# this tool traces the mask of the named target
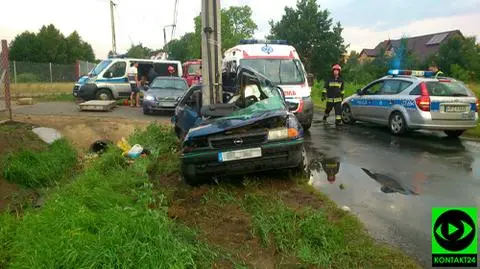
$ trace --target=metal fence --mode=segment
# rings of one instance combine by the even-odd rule
[[[78,70],[78,74],[80,77],[84,75],[87,75],[96,65],[97,64],[86,61],[79,61],[77,62]]]
[[[22,62],[14,61],[10,61],[9,64],[10,75],[10,79],[13,84],[22,83],[45,83],[68,82],[73,82],[78,79],[77,69],[77,64],[64,64],[42,63]]]

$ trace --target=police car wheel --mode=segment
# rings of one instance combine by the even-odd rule
[[[400,112],[395,112],[393,113],[392,113],[389,119],[389,127],[392,134],[397,135],[401,135],[405,133],[406,133],[407,129],[406,122],[403,116]]]
[[[96,99],[99,100],[112,100],[113,98],[113,97],[110,91],[106,89],[101,89],[97,91],[96,95]]]
[[[351,124],[355,123],[355,119],[354,119],[352,114],[351,109],[348,105],[343,105],[342,110],[342,121],[346,124]]]

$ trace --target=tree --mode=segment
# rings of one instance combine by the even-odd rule
[[[40,46],[35,33],[26,31],[21,34],[15,37],[15,39],[11,42],[9,55],[12,60],[20,61],[33,62],[38,62],[39,56],[41,52],[40,50]]]
[[[233,6],[226,9],[221,9],[221,40],[223,48],[230,48],[238,44],[240,40],[251,38],[258,27],[252,19],[252,9],[248,6]],[[191,42],[189,47],[190,53],[195,58],[201,58],[201,33],[202,31],[201,16],[199,15],[194,18],[195,28],[195,33],[191,36],[189,36],[189,42]]]
[[[333,24],[330,14],[328,10],[321,10],[319,5],[317,5],[315,0],[298,0],[295,8],[285,7],[285,12],[282,18],[279,22],[270,21],[271,30],[268,38],[273,39],[284,39],[294,46],[298,52],[307,69],[318,77],[325,78],[330,75],[330,68],[332,64],[339,62],[346,50],[342,36],[341,36],[343,29],[340,23]]]
[[[150,58],[152,51],[150,48],[146,47],[144,47],[141,43],[137,45],[134,45],[132,44],[131,48],[128,50],[127,55],[129,58],[133,58],[144,59]]]
[[[455,75],[462,76],[463,78],[468,77],[468,80],[480,80],[480,50],[476,42],[476,37],[468,37],[464,38],[459,36],[450,39],[440,47],[438,54],[434,55],[431,60],[435,61],[442,71],[446,72],[447,74],[455,77]],[[465,71],[469,75],[464,75]]]
[[[92,62],[96,59],[92,49],[91,45],[83,41],[77,32],[75,31],[69,35],[66,39],[67,43],[67,53],[68,57],[67,62],[71,63],[77,60],[82,60]]]
[[[95,57],[93,50],[90,44],[84,42],[76,31],[70,34],[67,38],[52,24],[41,28],[38,34],[26,31],[16,37],[10,44],[10,56],[12,60],[19,61],[53,63],[63,64],[66,63],[73,63],[78,60],[94,61]]]
[[[65,38],[63,34],[52,24],[42,27],[37,35],[38,43],[39,41],[40,48],[43,53],[39,55],[39,62],[63,63],[67,63],[67,57],[68,59],[67,50],[67,43]]]
[[[186,33],[179,39],[171,40],[168,44],[166,49],[170,59],[178,60],[182,62],[190,59],[199,58],[194,52],[196,46],[194,44],[194,33]]]

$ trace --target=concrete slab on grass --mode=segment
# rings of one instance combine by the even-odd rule
[[[79,104],[80,110],[85,111],[111,111],[116,105],[116,101],[111,101],[95,100],[94,100],[82,103]]]
[[[55,141],[61,138],[62,138],[62,134],[55,129],[42,127],[38,127],[40,128],[35,128],[31,130],[41,139],[45,142],[49,144],[51,144]]]

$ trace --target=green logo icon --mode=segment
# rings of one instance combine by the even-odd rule
[[[477,208],[432,208],[432,267],[477,267],[478,243],[477,239],[478,219]]]

